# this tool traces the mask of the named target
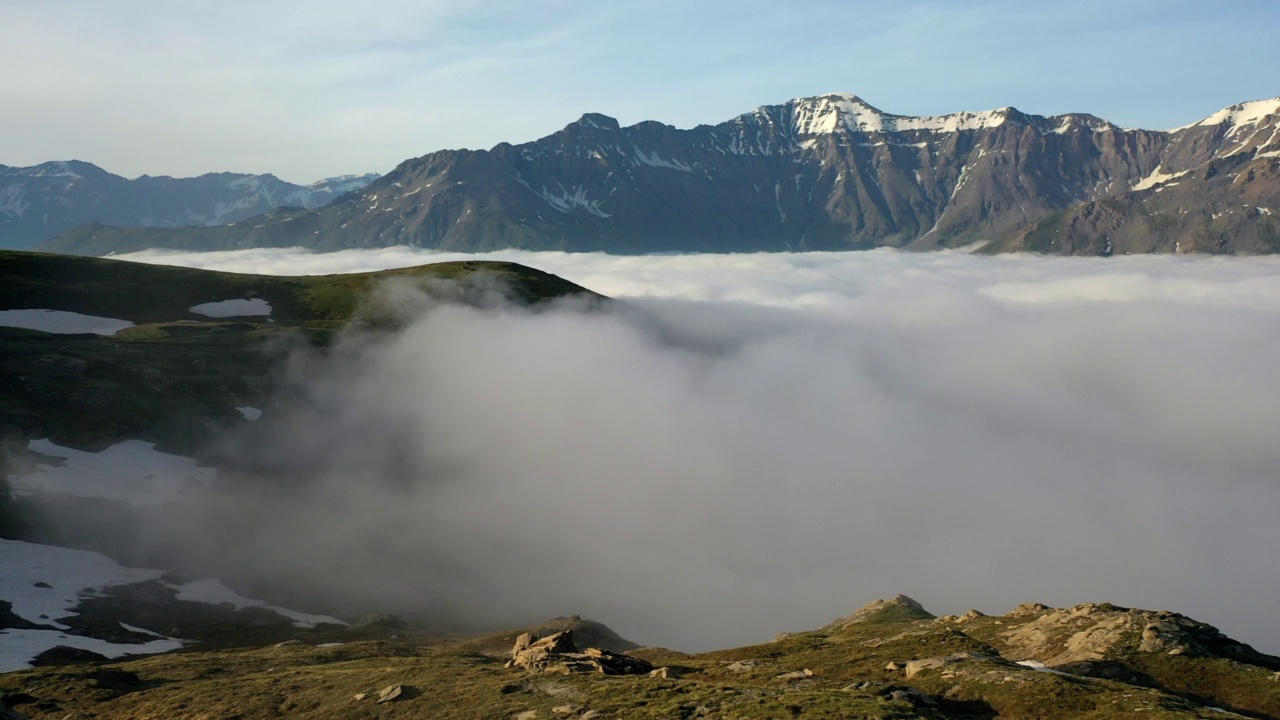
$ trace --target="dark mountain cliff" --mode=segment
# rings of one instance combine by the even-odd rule
[[[683,130],[651,121],[624,128],[604,115],[588,114],[554,134],[524,145],[501,144],[488,151],[441,151],[407,161],[367,187],[316,211],[281,210],[233,227],[130,231],[100,226],[81,227],[45,245],[51,251],[96,254],[159,247],[210,249],[297,245],[326,250],[407,245],[463,251],[517,248],[612,252],[842,250],[887,246],[926,249],[989,242],[991,249],[1094,253],[1172,249],[1271,253],[1274,225],[1269,214],[1280,194],[1275,174],[1279,99],[1233,106],[1192,126],[1169,132],[1124,129],[1090,115],[1035,116],[1011,108],[930,118],[885,114],[852,95],[834,94],[767,106],[720,124]],[[1228,198],[1256,201],[1252,217],[1237,209],[1219,244],[1165,242],[1162,232],[1215,211]],[[1180,180],[1178,219],[1146,199],[1177,186],[1170,177]],[[1244,172],[1244,181],[1220,191],[1224,173]]]
[[[142,176],[131,181],[84,161],[48,162],[30,167],[0,166],[0,248],[27,248],[81,224],[94,221],[117,226],[177,227],[187,225],[217,225],[246,219],[282,206],[317,207],[371,182],[377,175],[334,177],[306,186],[292,184],[270,175],[212,173],[192,178]]]

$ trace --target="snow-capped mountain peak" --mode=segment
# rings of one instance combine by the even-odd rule
[[[1280,97],[1269,99],[1244,102],[1227,107],[1200,121],[1169,131],[1174,132],[1195,127],[1226,125],[1233,129],[1227,131],[1233,133],[1246,126],[1256,125],[1268,119],[1280,116]]]
[[[828,134],[842,130],[867,133],[888,133],[912,131],[951,132],[991,128],[1004,124],[1012,107],[979,112],[963,112],[937,116],[903,116],[884,113],[855,95],[846,93],[833,93],[820,96],[792,100],[795,133],[813,135]]]

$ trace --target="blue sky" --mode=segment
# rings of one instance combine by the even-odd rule
[[[369,6],[335,0],[271,0],[180,3],[145,0],[0,0],[0,64],[0,164],[27,165],[53,159],[84,159],[124,175],[189,175],[212,171],[269,172],[300,183],[335,174],[388,170],[402,160],[443,148],[487,148],[501,141],[522,142],[553,132],[587,111],[604,112],[628,124],[652,118],[680,127],[723,121],[760,105],[831,91],[853,92],[884,111],[902,114],[937,114],[1011,105],[1032,113],[1090,112],[1122,125],[1160,129],[1186,124],[1238,101],[1280,96],[1280,4],[1270,0],[1120,0],[940,2],[614,0],[607,3],[570,0],[388,0]]]

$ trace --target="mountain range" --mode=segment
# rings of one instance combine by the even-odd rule
[[[48,162],[29,167],[0,166],[0,249],[26,249],[76,226],[93,221],[125,227],[173,227],[189,225],[206,226],[237,222],[283,206],[316,208],[379,177],[375,174],[332,177],[307,185],[295,185],[268,174],[212,173],[190,178],[140,176],[132,181],[87,162],[73,161]]]
[[[1012,108],[918,118],[884,113],[851,94],[829,94],[765,106],[722,123],[682,129],[651,121],[625,127],[605,115],[588,114],[548,137],[520,145],[502,143],[489,150],[443,150],[403,162],[386,176],[319,209],[275,209],[252,222],[218,227],[131,229],[95,224],[77,228],[43,245],[49,251],[97,255],[156,247],[208,250],[248,247],[300,246],[324,250],[405,245],[460,251],[513,248],[624,253],[843,250],[889,247],[928,249],[982,244],[987,252],[1026,250],[1050,253],[1099,255],[1154,252],[1269,253],[1280,251],[1280,228],[1273,213],[1280,204],[1280,98],[1242,103],[1172,131],[1126,129],[1089,114],[1031,115]]]

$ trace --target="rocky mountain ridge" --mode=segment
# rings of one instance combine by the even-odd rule
[[[762,107],[723,123],[684,130],[651,121],[625,127],[605,115],[586,114],[557,133],[523,145],[500,144],[488,151],[444,150],[406,161],[374,184],[314,211],[281,210],[237,227],[133,230],[94,226],[78,228],[45,245],[51,251],[96,254],[160,247],[207,250],[298,245],[322,250],[407,245],[462,251],[520,248],[623,253],[848,250],[887,246],[924,249],[986,243],[990,251],[1023,250],[1073,254],[1148,252],[1266,253],[1280,251],[1280,238],[1272,212],[1280,203],[1280,99],[1243,103],[1173,131],[1128,130],[1088,114],[1037,116],[1011,108],[929,117],[900,116],[880,111],[852,94],[831,94]]]
[[[211,226],[237,222],[283,206],[316,208],[377,178],[378,174],[350,175],[329,178],[307,185],[295,185],[268,174],[211,173],[192,178],[154,177],[145,175],[131,180],[108,172],[91,163],[72,161],[48,162],[29,167],[0,166],[0,248],[25,249],[83,223],[95,221],[119,226],[172,227],[187,225]]]

